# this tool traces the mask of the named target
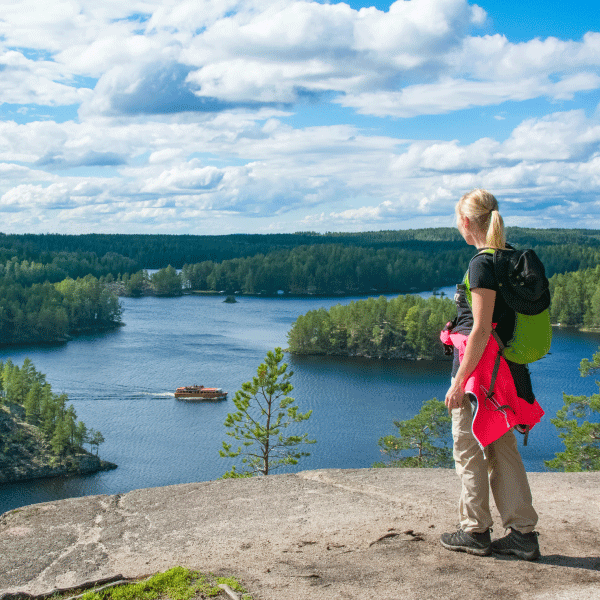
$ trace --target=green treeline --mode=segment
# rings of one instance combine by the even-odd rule
[[[446,249],[440,244],[426,252],[394,248],[374,248],[325,244],[317,246],[302,246],[289,250],[276,250],[264,255],[227,260],[219,263],[209,261],[184,265],[180,275],[183,289],[234,292],[271,295],[280,290],[290,294],[383,293],[403,293],[430,289],[451,285],[461,280],[473,254],[473,248]],[[548,275],[586,268],[600,264],[600,249],[560,244],[533,246],[545,265]]]
[[[44,244],[45,236],[12,236],[0,235],[0,345],[60,342],[79,332],[101,330],[121,324],[121,308],[116,294],[109,286],[115,279],[114,273],[119,274],[138,266],[130,259],[112,252],[99,256],[93,252],[54,250]]]
[[[26,286],[46,282],[55,283],[68,278],[76,279],[89,275],[109,281],[113,281],[118,274],[132,271],[137,269],[137,263],[125,257],[110,253],[99,258],[96,254],[79,252],[69,253],[42,254],[33,260],[19,256],[5,257],[4,249],[0,246],[0,279],[6,280]],[[0,236],[0,245],[4,239]]]
[[[293,294],[315,293],[320,294],[386,292],[404,292],[428,289],[450,284],[461,277],[468,260],[467,256],[456,258],[452,252],[439,250],[433,257],[425,253],[393,248],[380,249],[331,245],[303,246],[288,250],[273,251],[268,254],[224,261],[218,264],[207,262],[191,265],[184,265],[182,272],[183,285],[193,290],[236,291],[252,294],[272,294],[280,290]]]
[[[230,259],[217,262],[211,260],[184,264],[180,273],[182,290],[200,290],[272,295],[279,290],[292,294],[339,294],[405,293],[450,285],[460,280],[473,254],[473,249],[454,239],[432,241],[416,240],[390,242],[390,247],[383,247],[376,234],[372,246],[366,245],[367,235],[358,243],[345,244],[348,238],[339,236],[345,243],[337,243],[337,235],[329,234],[319,244],[273,249],[269,253]],[[564,244],[565,233],[514,229],[511,241],[518,247],[533,247],[544,263],[548,275],[592,267],[600,263],[600,246],[597,237],[571,232],[580,243]],[[170,276],[172,284],[171,296],[179,292],[174,274]],[[155,293],[153,281],[145,283],[145,293]],[[142,279],[142,270],[134,275],[139,283]],[[434,230],[441,239],[443,230]]]
[[[126,270],[130,273],[144,268],[159,269],[171,263],[176,269],[188,264],[206,261],[219,262],[230,259],[265,254],[277,249],[291,249],[298,246],[328,244],[364,246],[377,248],[386,247],[402,247],[419,250],[440,242],[464,245],[456,230],[451,228],[351,233],[326,233],[302,232],[291,234],[176,235],[98,234],[69,235],[51,234],[0,234],[0,264],[14,257],[47,264],[50,258],[58,253],[95,255],[101,258],[112,253],[133,261],[129,269],[120,269],[121,274]],[[119,271],[112,270],[115,277]]]
[[[271,295],[281,290],[290,294],[359,294],[404,293],[446,286],[460,280],[473,253],[453,227],[430,229],[352,233],[326,233],[300,232],[295,234],[203,236],[98,234],[94,235],[0,235],[0,344],[48,342],[63,340],[72,333],[109,327],[120,322],[121,314],[116,295],[139,296],[144,295],[173,296],[192,291],[235,292]],[[548,276],[595,268],[600,262],[600,230],[547,230],[508,228],[508,238],[516,247],[533,247],[545,264]],[[593,284],[588,273],[586,283],[557,284],[558,297],[553,315],[555,320],[565,324],[597,326]],[[148,275],[147,268],[159,268],[158,272]]]
[[[393,358],[435,358],[443,353],[439,338],[439,332],[446,323],[454,317],[455,309],[454,303],[446,299],[431,298],[427,300],[414,296],[400,296],[388,301],[383,297],[353,302],[346,306],[338,305],[331,308],[311,311],[297,319],[288,335],[289,351],[296,354],[323,354]],[[552,322],[570,326],[593,328],[600,328],[600,264],[592,268],[554,275],[550,279],[551,301],[550,314]]]
[[[145,295],[166,296],[177,296],[183,294],[182,276],[170,265],[149,276],[147,270],[141,270],[130,275],[127,273],[120,277],[116,288],[121,296],[138,297]]]
[[[83,451],[83,445],[88,444],[97,449],[104,439],[101,433],[92,429],[88,430],[83,421],[78,421],[74,407],[67,404],[68,398],[66,394],[54,394],[44,375],[36,370],[30,359],[26,358],[21,368],[13,364],[10,359],[4,363],[0,362],[0,406],[10,403],[22,407],[26,422],[37,427],[57,461],[61,462],[66,457]],[[6,454],[6,446],[12,441],[4,439],[0,447],[1,454]]]
[[[90,274],[99,278],[110,273],[116,278],[119,274],[136,272],[142,269],[161,269],[170,264],[177,269],[193,264],[205,262],[219,263],[225,260],[255,256],[259,254],[266,255],[275,250],[289,250],[302,246],[336,245],[377,249],[392,248],[422,253],[427,256],[445,252],[470,253],[455,227],[409,230],[345,233],[327,233],[301,232],[290,234],[172,235],[85,234],[81,235],[37,234],[0,234],[0,265],[15,258],[45,265],[56,261],[55,266],[66,271],[60,280],[68,276],[75,278]],[[509,227],[507,233],[508,240],[518,247],[534,247],[548,266],[549,274],[596,266],[591,260],[597,260],[600,250],[600,230],[533,229]],[[544,250],[554,246],[563,246],[555,252]]]
[[[294,354],[317,354],[359,356],[383,358],[431,359],[443,356],[443,347],[439,339],[440,330],[455,316],[455,304],[447,299],[432,297],[426,300],[418,296],[406,295],[388,300],[384,297],[354,301],[347,305],[337,305],[330,308],[310,311],[296,320],[288,335],[289,351]]]
[[[58,283],[37,283],[27,287],[8,278],[0,278],[0,345],[55,342],[66,340],[69,335],[87,331],[101,330],[121,324],[121,307],[115,294],[107,286],[91,275],[75,280],[68,278]]]
[[[550,308],[551,319],[553,323],[569,326],[592,328],[600,328],[600,263],[593,268],[562,274],[555,274],[550,280],[550,287],[552,300]]]

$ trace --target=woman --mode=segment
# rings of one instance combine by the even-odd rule
[[[474,411],[469,394],[465,394],[465,386],[469,377],[477,368],[488,344],[495,324],[495,331],[505,345],[510,339],[514,325],[515,313],[505,303],[499,290],[494,270],[493,253],[479,253],[471,260],[468,273],[471,296],[470,303],[465,296],[465,286],[458,286],[456,298],[458,313],[452,332],[468,335],[460,363],[456,347],[452,381],[445,398],[445,404],[452,413],[453,454],[462,489],[459,505],[460,529],[454,533],[446,533],[441,536],[441,544],[448,549],[484,556],[492,553],[513,554],[525,560],[536,560],[540,555],[537,534],[534,530],[538,517],[533,507],[530,489],[514,433],[510,430],[495,441],[483,448],[473,434],[472,427]],[[476,189],[462,197],[456,206],[457,226],[465,241],[479,250],[486,248],[506,249],[506,243],[503,221],[499,213],[497,199],[486,190]],[[505,529],[511,532],[492,543],[490,535],[492,522],[489,505],[489,492],[490,486]],[[528,369],[524,366],[520,375],[519,396],[532,395]]]

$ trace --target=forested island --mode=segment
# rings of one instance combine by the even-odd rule
[[[299,317],[294,323],[288,335],[289,351],[296,354],[318,354],[375,357],[380,358],[433,359],[442,357],[442,348],[439,342],[439,333],[443,326],[455,316],[456,310],[453,302],[447,299],[433,297],[425,300],[417,296],[408,295],[388,300],[383,297],[352,302],[348,305],[338,305],[327,310],[323,309],[312,311]],[[552,302],[550,308],[551,321],[558,326],[576,327],[588,330],[600,331],[600,264],[595,267],[567,273],[556,273],[549,279]]]
[[[552,300],[550,310],[552,322],[557,324],[595,330],[600,329],[600,263],[593,268],[555,275],[550,280],[550,288]]]
[[[453,302],[447,299],[432,297],[426,300],[418,296],[406,295],[388,300],[384,297],[374,298],[352,302],[348,305],[336,305],[329,309],[314,310],[298,317],[288,335],[289,351],[294,354],[317,354],[406,359],[436,359],[444,356],[443,347],[439,339],[440,330],[455,316],[455,307]]]
[[[100,432],[87,428],[83,422],[78,420],[74,407],[67,404],[68,398],[66,394],[54,394],[44,375],[38,372],[30,360],[26,358],[21,368],[9,361],[0,364],[0,483],[54,476],[89,473],[117,468],[115,464],[101,460],[98,456],[98,447],[105,440]],[[91,447],[89,452],[83,448],[87,443]]]
[[[98,234],[76,235],[0,234],[0,345],[64,342],[74,335],[116,327],[123,323],[118,296],[175,296],[190,293],[210,293],[264,295],[359,295],[404,294],[451,285],[460,280],[473,253],[453,227],[428,229],[355,233],[327,233],[301,232],[294,234],[203,236]],[[552,318],[563,325],[592,328],[600,326],[600,296],[597,266],[600,262],[600,230],[576,230],[508,228],[508,239],[517,247],[533,247],[546,266],[553,296]],[[371,328],[383,326],[385,340],[391,335],[382,323],[373,323]]]

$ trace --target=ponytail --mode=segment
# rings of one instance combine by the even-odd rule
[[[489,221],[489,223],[486,235],[486,246],[490,248],[499,249],[504,249],[506,246],[506,238],[503,220],[497,209],[491,211]]]
[[[461,197],[456,206],[456,213],[467,217],[476,224],[481,231],[486,233],[486,246],[490,248],[499,249],[504,249],[506,246],[506,237],[503,220],[498,210],[498,203],[495,197],[490,193],[482,189],[475,189]]]

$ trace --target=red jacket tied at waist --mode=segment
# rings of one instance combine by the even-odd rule
[[[491,334],[482,356],[473,372],[469,376],[465,385],[465,392],[476,398],[475,414],[473,419],[472,430],[474,436],[483,448],[498,439],[508,431],[518,425],[525,425],[531,428],[538,422],[545,413],[536,400],[531,404],[517,395],[513,378],[505,358],[501,358],[493,394],[489,399],[488,397],[494,365],[500,347]],[[469,336],[444,330],[440,333],[440,339],[444,344],[453,346],[458,349],[460,362],[462,361]]]

